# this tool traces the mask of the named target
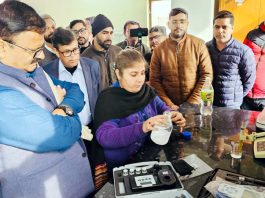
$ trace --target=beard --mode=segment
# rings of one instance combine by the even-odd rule
[[[97,43],[103,48],[106,50],[108,50],[112,43],[112,40],[108,40],[102,41],[98,39],[97,38]]]
[[[175,39],[179,39],[183,37],[186,32],[187,31],[183,30],[179,29],[180,30],[176,29],[174,31],[170,33],[170,36]],[[177,31],[179,32],[176,32]]]
[[[52,40],[53,34],[51,34],[47,36],[44,35],[44,40],[48,43],[52,43]]]
[[[79,37],[78,40],[78,44],[81,46],[85,45],[88,41],[89,40],[84,38],[86,37]]]

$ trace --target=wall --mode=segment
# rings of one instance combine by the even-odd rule
[[[189,15],[189,24],[188,33],[192,34],[198,37],[203,39],[204,41],[208,41],[212,39],[212,24],[214,13],[214,0],[172,0],[171,2],[171,6],[172,8],[179,7],[186,9]]]
[[[66,27],[71,20],[78,19],[83,19],[89,16],[94,16],[98,14],[103,14],[107,16],[112,22],[114,26],[114,34],[113,45],[120,41],[124,40],[123,33],[123,27],[124,23],[128,20],[134,20],[139,22],[144,27],[148,27],[147,10],[148,4],[147,0],[74,0],[76,1],[70,0],[20,0],[26,3],[33,7],[39,14],[50,14],[55,20],[58,26]],[[146,43],[146,39],[142,40]]]
[[[237,39],[241,41],[243,41],[249,31],[257,27],[258,27],[259,23],[265,20],[265,11],[264,13],[265,6],[265,1],[263,0],[245,0],[241,6],[237,6],[234,0],[233,1],[221,0],[219,2],[219,10],[227,10],[231,11],[234,15],[235,19],[234,30],[233,36]]]

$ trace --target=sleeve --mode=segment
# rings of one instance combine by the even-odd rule
[[[160,96],[156,96],[154,100],[155,104],[157,109],[158,115],[161,114],[163,114],[163,112],[168,111],[170,111],[170,107],[166,105],[167,104],[158,97]]]
[[[161,68],[161,64],[160,59],[158,53],[158,48],[155,48],[151,59],[150,68],[150,85],[156,89],[157,93],[162,100],[165,101],[166,104],[170,106],[174,105],[174,104],[169,97],[168,97],[162,84]]]
[[[252,51],[248,46],[247,48],[241,59],[239,66],[239,72],[241,79],[243,87],[243,96],[246,96],[247,94],[253,86],[256,78],[256,65],[254,55]]]
[[[245,38],[243,43],[249,47],[250,49],[251,47],[251,49],[254,54],[255,60],[257,65],[258,61],[259,63],[260,58],[262,55],[262,48],[259,46],[254,42],[252,40],[250,36],[250,34],[248,34],[246,38]]]
[[[0,119],[0,143],[35,152],[46,152],[64,150],[71,146],[80,138],[81,124],[78,116],[76,115],[72,117],[55,115],[35,104],[22,93],[16,90],[10,88],[0,87],[0,106],[1,110]]]
[[[127,126],[123,127],[119,127],[119,124],[118,126],[119,121],[117,120],[111,120],[103,123],[101,125],[97,130],[96,132],[96,136],[97,140],[102,147],[105,148],[110,149],[114,149],[118,148],[125,147],[135,142],[141,137],[148,135],[144,133],[143,134],[142,128],[143,122],[137,123]]]
[[[63,100],[60,105],[66,105],[72,108],[75,113],[80,113],[83,108],[85,104],[84,101],[84,95],[80,88],[78,84],[59,80],[54,77],[50,76],[54,84],[55,85],[59,85],[66,90],[66,94]]]
[[[191,95],[188,99],[187,102],[194,104],[198,104],[200,100],[200,92],[203,85],[206,79],[206,77],[210,77],[212,80],[213,76],[213,73],[211,61],[206,45],[203,43],[201,43],[200,50],[199,61],[198,68],[199,74],[199,78],[195,87]]]

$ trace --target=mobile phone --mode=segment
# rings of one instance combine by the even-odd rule
[[[174,160],[171,162],[173,166],[176,171],[177,172],[181,175],[179,176],[189,175],[193,173],[191,172],[195,169],[185,161],[181,159],[178,160]]]

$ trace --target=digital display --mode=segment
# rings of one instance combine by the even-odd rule
[[[257,142],[257,151],[260,152],[265,151],[265,141],[261,141]]]
[[[138,176],[134,178],[137,186],[141,187],[145,187],[155,185],[156,183],[154,179],[153,175],[145,175],[141,176]]]

